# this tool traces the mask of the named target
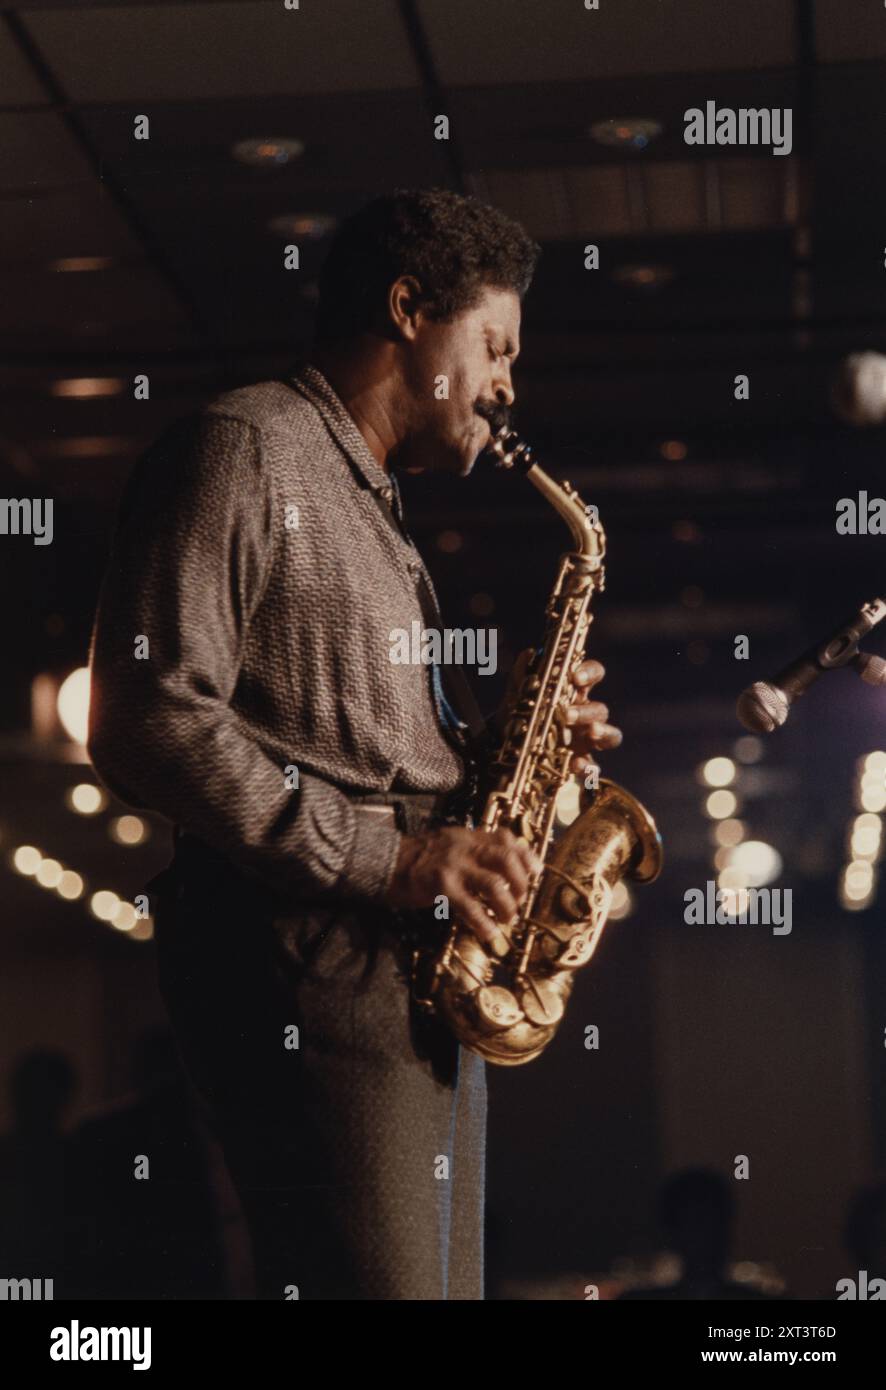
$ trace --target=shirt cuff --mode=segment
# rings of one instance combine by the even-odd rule
[[[382,819],[373,814],[365,814],[356,808],[354,812],[356,825],[347,862],[339,880],[339,889],[346,896],[380,901],[390,884],[399,853],[402,836],[391,818]]]

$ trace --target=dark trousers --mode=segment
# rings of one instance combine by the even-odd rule
[[[259,1297],[315,1299],[482,1299],[486,1112],[485,1062],[459,1045],[445,1027],[418,1014],[408,990],[408,957],[391,914],[346,905],[285,907],[209,851],[184,855],[180,846],[173,868],[163,875],[155,914],[160,988],[189,1074],[208,1105],[251,1229]]]

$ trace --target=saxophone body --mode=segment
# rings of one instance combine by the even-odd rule
[[[563,833],[557,836],[556,801],[561,788],[571,779],[571,732],[564,719],[573,694],[572,673],[584,656],[594,596],[605,588],[605,535],[594,509],[585,505],[569,482],[556,482],[533,461],[529,448],[513,434],[502,430],[489,446],[501,466],[519,468],[568,524],[574,545],[561,558],[556,582],[547,605],[545,638],[520,683],[491,773],[491,788],[475,825],[488,831],[505,828],[526,839],[542,864],[515,923],[500,929],[510,944],[505,956],[496,956],[468,929],[453,921],[441,948],[420,947],[413,952],[412,988],[417,1002],[445,1022],[463,1045],[496,1065],[519,1066],[537,1057],[552,1039],[564,1015],[577,970],[590,961],[600,941],[617,883],[627,877],[645,883],[657,877],[662,865],[661,840],[651,815],[629,792],[605,778],[581,790],[581,813]]]

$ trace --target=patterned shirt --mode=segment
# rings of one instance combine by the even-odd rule
[[[291,377],[230,391],[167,432],[138,463],[125,490],[94,626],[90,655],[92,689],[88,749],[99,777],[121,800],[163,815],[275,890],[302,900],[336,896],[372,900],[383,895],[395,865],[401,834],[386,818],[360,814],[346,793],[451,792],[464,782],[468,734],[444,699],[436,667],[392,662],[391,630],[441,624],[432,582],[404,527],[397,482],[378,465],[350,414],[319,369],[303,361]]]

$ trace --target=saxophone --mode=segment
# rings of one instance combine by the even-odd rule
[[[555,509],[570,528],[574,547],[561,557],[557,579],[546,610],[547,624],[543,645],[533,656],[514,700],[500,748],[489,770],[492,785],[476,827],[490,831],[503,827],[526,839],[541,863],[516,921],[501,930],[509,945],[503,957],[496,956],[468,929],[453,921],[442,947],[417,946],[412,953],[412,989],[416,1003],[448,1025],[461,1044],[496,1065],[519,1066],[536,1058],[551,1041],[563,1017],[578,968],[587,964],[598,946],[617,884],[625,877],[644,883],[656,879],[662,866],[661,839],[651,815],[629,792],[605,778],[581,789],[581,813],[556,840],[558,792],[570,780],[571,732],[565,721],[573,690],[570,676],[584,655],[593,597],[604,589],[605,535],[594,508],[586,506],[570,483],[555,481],[534,462],[529,447],[505,427],[489,444],[499,467],[517,467]]]

